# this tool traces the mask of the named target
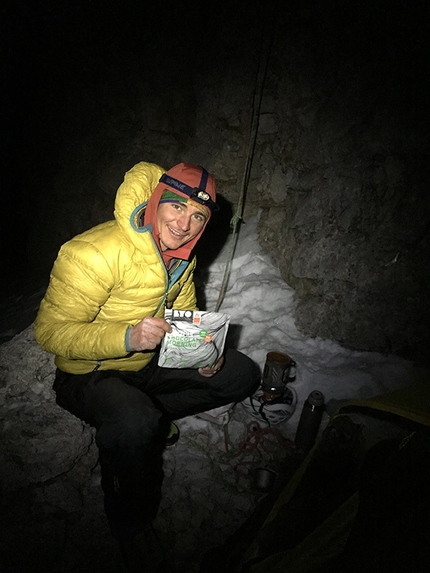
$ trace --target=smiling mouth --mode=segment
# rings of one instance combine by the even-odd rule
[[[172,228],[168,226],[169,227],[167,227],[170,232],[173,236],[175,238],[180,239],[184,239],[187,235],[177,231]]]

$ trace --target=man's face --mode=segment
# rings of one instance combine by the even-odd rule
[[[157,223],[159,234],[160,247],[162,251],[178,249],[196,237],[200,232],[204,226],[208,217],[205,213],[188,203],[182,203],[168,202],[159,204],[157,211]]]

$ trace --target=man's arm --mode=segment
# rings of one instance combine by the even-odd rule
[[[78,240],[73,240],[62,247],[52,270],[50,282],[35,321],[35,336],[40,345],[49,352],[73,359],[83,359],[94,360],[126,356],[125,337],[127,330],[131,325],[119,317],[117,322],[98,321],[94,322],[102,307],[109,297],[115,281],[111,268],[101,253],[93,246]]]

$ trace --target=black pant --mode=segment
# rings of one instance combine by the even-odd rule
[[[162,451],[171,420],[205,411],[227,404],[240,401],[254,392],[259,382],[259,369],[252,360],[235,350],[228,350],[221,370],[211,378],[202,377],[196,370],[159,368],[156,357],[141,372],[97,371],[82,375],[69,374],[58,370],[54,384],[58,404],[78,417],[96,428],[96,441],[99,451],[105,508],[113,534],[119,538],[126,538],[134,535],[156,516],[160,500],[162,477]]]

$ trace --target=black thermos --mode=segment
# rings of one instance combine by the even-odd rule
[[[314,390],[309,395],[304,404],[298,425],[295,440],[295,445],[297,449],[307,452],[313,447],[317,436],[323,413],[325,409],[324,396],[320,391]]]

